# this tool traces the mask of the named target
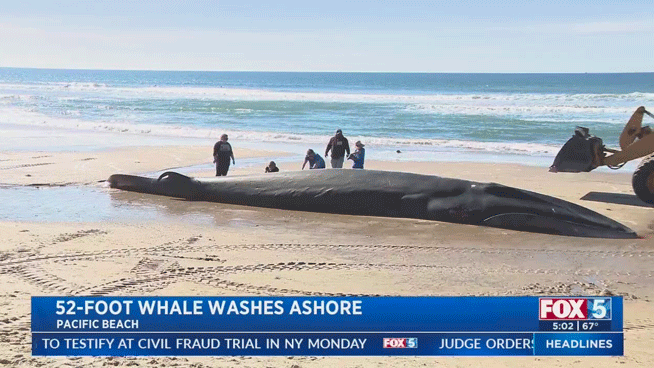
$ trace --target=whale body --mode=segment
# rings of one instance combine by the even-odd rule
[[[167,172],[156,178],[117,174],[113,175],[108,179],[110,187],[131,191],[176,197],[189,200],[214,202],[291,210],[357,215],[413,218],[503,228],[515,230],[583,237],[618,238],[637,238],[637,234],[629,228],[598,213],[573,203],[537,193],[493,183],[484,183],[426,175],[386,171],[330,169],[297,171],[258,175],[208,178],[193,178],[174,172]]]

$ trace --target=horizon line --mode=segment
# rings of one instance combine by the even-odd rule
[[[611,72],[477,72],[450,72],[418,71],[304,71],[282,70],[195,70],[173,69],[122,69],[100,68],[58,68],[26,67],[0,66],[0,69],[46,70],[67,71],[105,71],[128,72],[187,72],[210,73],[308,73],[319,74],[317,73],[332,74],[338,73],[347,74],[652,74],[654,71]]]

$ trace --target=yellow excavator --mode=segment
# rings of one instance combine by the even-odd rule
[[[573,136],[561,149],[550,168],[550,172],[589,172],[600,166],[606,166],[613,169],[621,168],[627,162],[638,158],[645,157],[639,165],[633,175],[632,184],[635,193],[642,201],[654,205],[654,135],[650,126],[641,126],[645,113],[654,119],[654,115],[641,106],[633,114],[624,128],[619,138],[620,150],[607,148],[603,143],[602,139],[589,134],[589,128],[577,127]]]

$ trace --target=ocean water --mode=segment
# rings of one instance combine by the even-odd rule
[[[0,143],[9,149],[44,149],[75,150],[103,148],[109,145],[159,144],[164,140],[214,141],[223,133],[229,133],[232,144],[302,152],[309,148],[323,150],[328,138],[340,127],[351,141],[362,140],[367,146],[367,156],[372,159],[456,160],[462,157],[507,162],[549,162],[578,125],[588,127],[609,146],[616,146],[620,132],[634,110],[641,104],[654,110],[654,73],[606,74],[469,74],[204,72],[73,70],[52,70],[0,68],[0,126],[7,135],[28,130],[35,133],[13,143]],[[94,132],[108,132],[118,139],[92,138]],[[58,138],[60,132],[68,132],[67,139]]]
[[[358,139],[366,144],[368,159],[385,160],[512,162],[547,166],[578,124],[588,127],[608,145],[617,146],[617,139],[624,125],[636,108],[642,105],[654,110],[654,73],[616,74],[443,74],[189,72],[0,69],[0,150],[96,150],[120,146],[182,144],[207,145],[208,152],[221,134],[228,133],[233,146],[285,151],[293,154],[275,159],[279,162],[300,162],[307,147],[322,151],[335,129],[341,128],[352,144]],[[189,218],[207,225],[218,221],[205,215],[206,208],[169,210],[163,202],[138,201],[98,187],[36,188],[4,187],[0,189],[0,219],[23,221],[125,221]],[[240,165],[263,166],[268,158],[238,160]],[[243,214],[223,216],[238,224]],[[197,168],[179,168],[180,173]],[[202,169],[211,170],[208,162]],[[645,124],[654,122],[647,116]]]

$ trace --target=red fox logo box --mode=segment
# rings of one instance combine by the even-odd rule
[[[610,319],[611,302],[610,298],[541,298],[539,301],[539,320],[576,320],[599,319]]]

